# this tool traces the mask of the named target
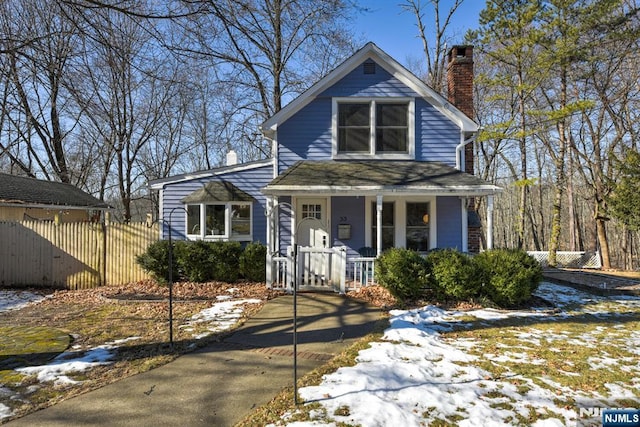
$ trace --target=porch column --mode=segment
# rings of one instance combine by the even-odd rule
[[[465,197],[460,197],[461,203],[461,222],[462,220],[461,227],[462,232],[461,241],[461,252],[468,252],[468,212],[467,207],[468,199]]]
[[[493,249],[493,221],[494,199],[492,195],[488,195],[487,198],[487,237],[486,235],[487,243],[487,249]]]
[[[380,256],[382,252],[382,222],[383,200],[383,195],[377,195],[376,202],[376,230],[377,256]]]
[[[266,237],[266,245],[267,249],[266,260],[266,283],[269,288],[272,286],[273,282],[272,270],[273,266],[272,264],[273,262],[272,258],[274,250],[274,240],[273,236],[274,230],[274,214],[275,216],[273,198],[270,196],[266,196],[266,220],[267,224]]]

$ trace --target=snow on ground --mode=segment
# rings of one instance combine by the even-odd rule
[[[84,372],[94,367],[111,363],[119,346],[127,342],[139,339],[139,337],[130,337],[125,339],[113,341],[87,350],[72,348],[71,351],[63,352],[46,365],[25,367],[16,369],[16,371],[27,375],[34,375],[39,382],[51,382],[57,385],[72,385],[79,382],[69,377],[70,374]],[[243,310],[242,305],[248,303],[261,303],[259,299],[229,300],[232,296],[225,295],[218,298],[219,302],[193,316],[189,324],[202,323],[207,324],[208,332],[196,335],[195,338],[199,339],[214,332],[218,332],[231,328],[239,319],[242,315]],[[0,291],[0,310],[18,309],[27,304],[39,301],[45,297],[27,292],[15,291]],[[10,400],[20,398],[11,389],[4,387],[0,383],[0,400]],[[13,415],[11,408],[0,402],[0,421]],[[238,289],[229,289],[230,294]]]
[[[200,312],[192,316],[191,320],[181,327],[188,331],[194,331],[193,325],[204,323],[208,324],[206,332],[194,335],[194,338],[199,339],[206,337],[212,333],[226,330],[232,327],[242,316],[243,310],[242,305],[260,303],[260,299],[247,299],[231,301],[226,301],[227,298],[218,298],[224,302],[218,302],[211,307]]]
[[[341,422],[351,425],[369,426],[426,426],[439,419],[461,426],[511,425],[520,423],[528,418],[530,409],[542,415],[534,426],[576,425],[579,415],[576,408],[563,405],[557,397],[574,398],[577,405],[597,407],[603,405],[597,400],[607,398],[594,393],[589,396],[553,382],[550,378],[539,378],[550,387],[541,387],[529,378],[509,372],[497,379],[473,364],[479,358],[467,352],[475,345],[472,339],[455,340],[442,338],[441,334],[467,321],[471,314],[483,322],[510,317],[554,316],[560,319],[576,313],[602,313],[602,303],[638,307],[640,298],[626,297],[598,297],[563,286],[543,282],[536,293],[560,309],[553,313],[542,309],[527,311],[476,310],[464,313],[442,310],[432,306],[406,311],[391,311],[390,327],[385,331],[382,342],[373,342],[369,348],[359,352],[355,366],[339,368],[336,372],[324,376],[321,385],[300,388],[299,395],[307,403],[319,403],[321,407],[310,412],[311,421],[287,421],[295,418],[296,412],[286,414],[277,425],[291,427],[334,426]],[[484,354],[483,358],[497,363],[508,361],[513,363],[544,364],[544,360],[532,358],[524,351],[539,346],[542,339],[549,339],[548,333],[531,327],[519,335],[522,341],[519,347],[502,346],[510,349],[498,355]],[[638,388],[638,370],[633,370],[634,379],[627,388],[616,384],[605,385],[618,397],[634,397],[633,388]],[[591,346],[593,338],[592,334],[584,334],[581,340],[572,335],[573,345]],[[603,369],[620,361],[602,356],[592,361]],[[637,335],[632,334],[630,347],[640,346]],[[630,360],[631,370],[638,361]],[[604,332],[596,327],[596,333]],[[558,340],[570,338],[559,336]]]
[[[29,304],[38,302],[50,296],[43,295],[27,291],[5,290],[0,290],[0,311],[17,310],[22,308]]]
[[[93,367],[110,363],[115,354],[115,350],[122,344],[131,341],[139,339],[139,337],[131,337],[126,339],[118,340],[93,348],[87,351],[80,351],[76,350],[64,352],[57,356],[49,363],[45,365],[17,368],[16,371],[28,375],[36,375],[39,382],[52,382],[56,385],[76,384],[80,382],[68,377],[68,374],[85,372]]]

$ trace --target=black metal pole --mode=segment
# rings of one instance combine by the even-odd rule
[[[172,292],[173,284],[173,250],[171,228],[171,215],[170,213],[169,230],[169,247],[168,251],[169,259],[169,331],[170,343],[173,348],[173,290]]]
[[[298,262],[297,257],[298,250],[297,249],[297,243],[294,243],[294,247],[293,249],[294,253],[293,258],[294,258],[293,269],[293,305],[294,309],[293,314],[293,346],[294,368],[294,403],[297,407],[298,403],[297,378],[297,266]]]

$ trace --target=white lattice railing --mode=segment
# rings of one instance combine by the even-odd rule
[[[557,266],[565,268],[591,268],[596,269],[601,268],[601,261],[599,251],[587,251],[581,252],[575,251],[557,251],[556,254]],[[544,267],[548,267],[548,251],[529,251],[528,254],[532,256]]]

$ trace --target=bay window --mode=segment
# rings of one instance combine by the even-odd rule
[[[233,240],[248,241],[252,240],[251,232],[252,212],[252,203],[225,202],[227,203],[212,203],[190,204],[186,206],[187,213],[186,218],[187,236],[192,239],[217,240]]]

